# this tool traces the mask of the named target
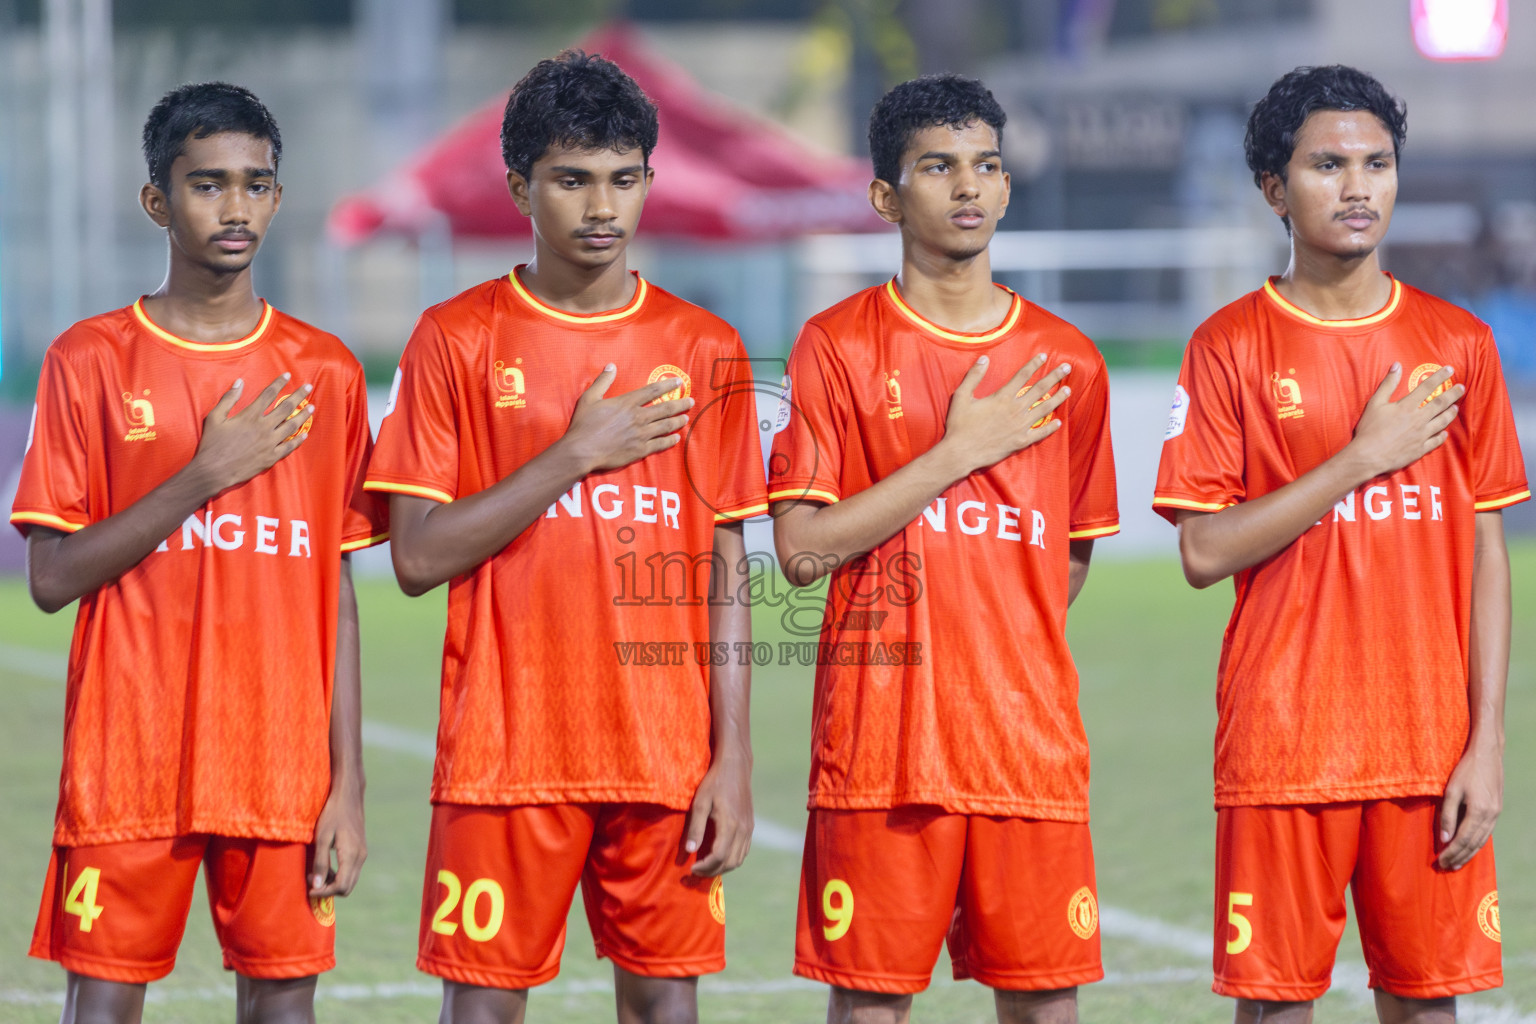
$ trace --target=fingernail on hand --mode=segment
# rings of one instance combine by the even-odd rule
[[[694,853],[698,848],[698,843],[694,841],[690,840],[685,844],[685,848],[688,853]]]
[[[1442,843],[1448,843],[1451,838],[1450,832],[1446,831],[1442,831],[1440,837]]]
[[[232,386],[232,389],[237,390],[243,388],[243,379],[237,379]]]
[[[977,361],[977,365],[989,365],[989,357],[985,355],[981,355]]]

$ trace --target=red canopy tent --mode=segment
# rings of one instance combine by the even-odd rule
[[[586,51],[603,54],[624,68],[659,107],[660,139],[650,161],[657,173],[641,222],[647,236],[750,242],[772,241],[814,232],[874,231],[889,227],[870,209],[865,195],[870,173],[865,163],[813,149],[778,126],[707,93],[679,67],[651,51],[632,28],[617,24],[598,31],[581,44]],[[526,238],[531,230],[508,196],[499,138],[505,97],[499,95],[375,186],[337,201],[326,224],[331,239],[342,245],[355,245],[383,232],[418,235],[444,217],[454,238]]]

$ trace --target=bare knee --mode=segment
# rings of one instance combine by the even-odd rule
[[[1305,1024],[1311,1024],[1313,1016],[1313,1001],[1279,1001],[1238,999],[1235,1017],[1235,1024]]]
[[[1062,989],[1034,991],[995,990],[995,1002],[999,1024],[1077,1024],[1077,987]]]
[[[237,974],[237,999],[236,1018],[237,1024],[313,1024],[315,1019],[313,1007],[317,976],[285,979],[259,979]]]
[[[64,1009],[61,1015],[61,1024],[138,1024],[141,1020],[146,987],[143,983],[124,983],[89,977],[70,972],[68,976]]]
[[[444,980],[444,996],[439,1020],[440,1024],[522,1024],[526,1010],[527,989],[505,989],[472,985]]]
[[[828,1012],[828,1024],[905,1024],[909,1020],[913,996],[909,994],[876,993],[833,986],[829,997]]]
[[[638,975],[615,965],[615,992],[619,1024],[697,1024],[697,977],[657,978]]]
[[[1378,1019],[1384,1024],[1452,1024],[1456,1019],[1456,997],[1447,997],[1436,999],[1412,999],[1396,996],[1378,989],[1374,992]]]

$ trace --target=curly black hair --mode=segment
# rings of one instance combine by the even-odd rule
[[[504,111],[501,134],[502,155],[507,169],[528,178],[534,163],[553,145],[619,151],[640,148],[646,165],[658,139],[657,107],[619,66],[600,55],[572,49],[538,63],[512,90]]]
[[[166,94],[152,109],[142,129],[142,145],[151,184],[168,193],[170,168],[176,158],[183,155],[188,137],[204,138],[223,132],[247,134],[271,143],[274,172],[282,154],[281,135],[270,112],[253,93],[243,87],[224,82],[209,82],[183,85]]]
[[[898,85],[885,94],[874,107],[869,118],[868,139],[875,177],[894,185],[900,177],[902,157],[917,132],[930,127],[963,127],[979,121],[995,129],[1000,147],[1006,115],[989,90],[978,80],[950,73],[923,76]]]
[[[1248,119],[1244,143],[1245,156],[1256,185],[1262,186],[1263,174],[1269,172],[1285,181],[1287,166],[1294,152],[1297,134],[1309,116],[1316,111],[1367,111],[1375,115],[1393,136],[1394,156],[1399,156],[1406,137],[1406,105],[1388,92],[1380,82],[1369,74],[1344,64],[1318,67],[1301,66],[1286,74],[1273,84],[1265,97],[1256,103]]]

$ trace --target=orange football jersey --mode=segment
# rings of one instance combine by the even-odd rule
[[[160,329],[137,304],[75,324],[53,343],[44,360],[29,443],[10,521],[25,534],[35,525],[72,533],[121,512],[189,463],[198,447],[204,418],[238,377],[246,383],[241,409],[275,377],[290,371],[293,386],[312,382],[315,410],[304,445],[266,472],[213,498],[137,566],[81,599],[69,657],[63,769],[54,843],[70,846],[205,833],[307,842],[330,788],[329,728],[337,630],[340,553],[384,540],[384,508],[361,488],[370,447],[363,368],[338,339],[268,307],[253,334],[225,345],[188,342]]]
[[[1395,401],[1444,364],[1467,389],[1445,444],[1410,466],[1362,485],[1278,555],[1235,575],[1236,603],[1223,643],[1219,672],[1215,775],[1217,806],[1336,802],[1440,794],[1464,749],[1469,727],[1467,680],[1475,512],[1502,508],[1530,497],[1492,332],[1468,312],[1394,280],[1389,303],[1375,315],[1355,320],[1321,321],[1288,302],[1269,284],[1220,310],[1197,330],[1186,351],[1161,459],[1153,508],[1173,522],[1181,508],[1213,512],[1276,490],[1325,461],[1348,443],[1368,400],[1395,361],[1404,368]]]
[[[618,367],[611,398],[671,376],[696,400],[681,444],[622,468],[588,475],[496,556],[450,582],[433,801],[501,805],[580,802],[648,802],[686,810],[710,762],[708,581],[715,526],[767,510],[750,366],[736,333],[720,319],[637,278],[633,300],[621,309],[585,317],[549,307],[527,292],[514,271],[425,311],[406,348],[365,486],[449,503],[495,485],[556,442],[569,426],[576,401],[610,361]]]
[[[953,485],[900,533],[832,574],[819,638],[805,637],[816,663],[809,806],[836,809],[873,809],[933,803],[953,812],[1087,821],[1089,752],[1077,704],[1078,676],[1065,639],[1070,540],[1105,536],[1119,531],[1104,363],[1091,342],[1065,322],[1014,294],[1010,312],[995,330],[977,334],[956,333],[929,323],[904,303],[894,281],[855,295],[808,321],[790,354],[787,395],[769,466],[769,500],[837,501],[874,485],[934,446],[942,437],[951,395],[980,354],[991,358],[978,395],[991,394],[1039,352],[1048,353],[1047,368],[1069,362],[1071,395],[1057,412],[1064,425],[1047,439]]]

